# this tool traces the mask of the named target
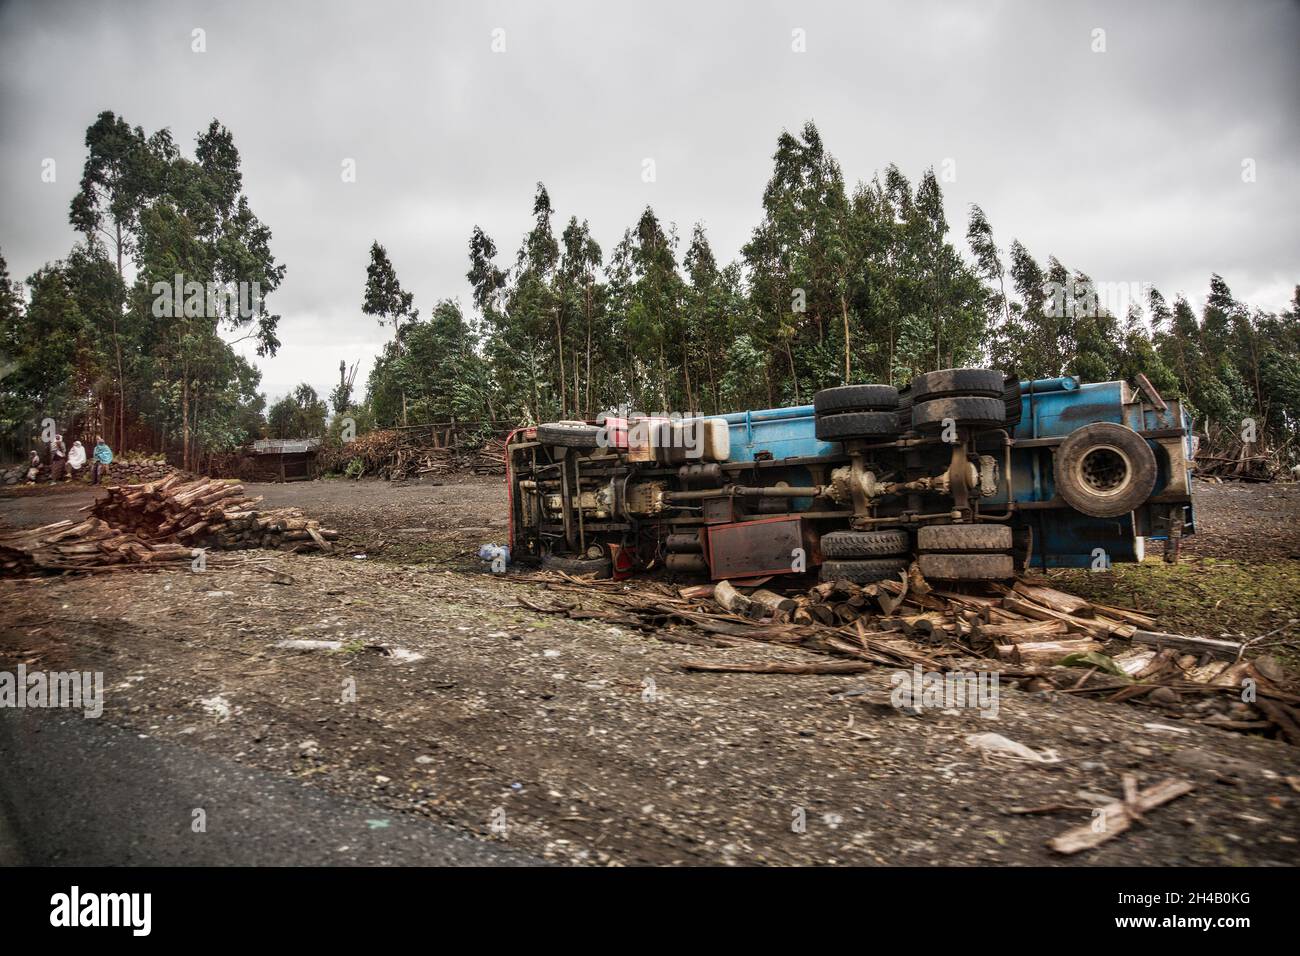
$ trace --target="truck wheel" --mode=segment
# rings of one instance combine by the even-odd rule
[[[573,558],[554,555],[545,555],[542,560],[543,569],[558,571],[577,576],[595,575],[597,579],[609,578],[612,573],[612,564],[609,558],[605,557],[595,558]]]
[[[921,554],[918,558],[919,571],[927,579],[957,581],[972,580],[1001,580],[1014,578],[1014,560],[1012,554],[984,554],[967,553],[963,554]]]
[[[874,412],[854,412],[817,416],[815,420],[815,434],[818,439],[824,441],[839,441],[858,438],[887,438],[896,435],[898,431],[897,414],[893,411],[878,411]]]
[[[943,428],[947,419],[959,426],[983,427],[1000,427],[1005,424],[1006,407],[1000,390],[997,398],[983,397],[959,397],[935,399],[914,404],[912,411],[912,426],[919,431],[937,431]]]
[[[593,449],[599,446],[600,427],[580,422],[563,421],[537,425],[537,438],[542,444],[586,449]]]
[[[1102,422],[1087,425],[1072,432],[1056,450],[1054,456],[1055,484],[1062,498],[1076,510],[1093,517],[1115,517],[1130,513],[1146,501],[1154,488],[1157,476],[1157,464],[1154,453],[1146,440],[1127,426]]]
[[[911,552],[907,531],[893,530],[872,531],[837,531],[823,535],[820,540],[820,547],[823,557],[830,559],[866,557],[882,555],[905,555]]]
[[[1000,371],[989,369],[948,369],[922,374],[913,379],[911,390],[913,399],[916,404],[932,399],[950,397],[979,397],[1002,398],[1005,390],[1005,375]]]
[[[851,385],[820,390],[814,396],[814,409],[817,416],[837,413],[867,411],[894,411],[898,404],[898,389],[890,385],[868,384],[866,385]]]
[[[1010,552],[1013,546],[1013,535],[1010,525],[980,524],[927,525],[919,529],[917,537],[919,552]]]
[[[886,558],[888,559],[830,561],[822,563],[820,571],[820,580],[824,582],[843,581],[860,584],[870,583],[890,578],[907,569],[909,562],[906,558]]]

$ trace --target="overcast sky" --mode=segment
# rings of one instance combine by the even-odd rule
[[[83,133],[99,112],[110,109],[149,132],[168,126],[185,152],[214,116],[233,131],[253,211],[273,230],[272,250],[289,271],[270,306],[282,315],[279,356],[258,362],[272,401],[303,379],[325,394],[336,380],[338,361],[360,361],[359,387],[388,332],[360,312],[370,242],[383,242],[424,316],[439,297],[458,297],[468,309],[467,246],[472,226],[480,224],[510,260],[527,228],[535,182],[546,183],[558,213],[557,233],[571,214],[588,219],[606,254],[647,203],[685,234],[703,220],[720,261],[733,260],[757,220],[777,135],[813,119],[851,184],[895,161],[913,181],[930,165],[941,175],[952,233],[963,249],[968,203],[982,204],[1003,249],[1016,237],[1041,261],[1052,255],[1101,282],[1153,283],[1166,293],[1203,297],[1211,271],[1222,273],[1239,299],[1272,311],[1285,307],[1300,276],[1300,7],[1293,3],[799,2],[434,2],[0,2],[0,248],[15,279],[66,254],[76,237],[66,221],[85,155]],[[56,182],[42,183],[42,161],[55,159]],[[356,182],[341,177],[344,160],[356,160]],[[642,180],[645,159],[654,160],[655,182]],[[194,30],[202,30],[207,52],[194,52]],[[1242,181],[1245,160],[1253,160],[1254,182]]]

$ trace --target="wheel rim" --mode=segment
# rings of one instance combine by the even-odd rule
[[[1113,445],[1104,444],[1092,447],[1080,458],[1075,468],[1075,476],[1080,486],[1090,494],[1102,498],[1113,498],[1125,492],[1132,482],[1134,471],[1131,460],[1125,451]]]

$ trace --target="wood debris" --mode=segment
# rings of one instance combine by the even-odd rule
[[[293,507],[259,512],[260,497],[247,497],[241,484],[206,478],[187,480],[174,471],[159,481],[106,488],[107,494],[87,508],[94,514],[82,522],[64,521],[37,528],[0,534],[0,575],[10,576],[57,571],[90,571],[194,559],[205,549],[234,550],[253,548],[331,551],[339,532],[325,528]]]
[[[943,590],[933,588],[913,568],[893,579],[863,585],[844,581],[821,582],[803,591],[783,591],[778,582],[750,588],[724,581],[675,589],[653,582],[590,581],[552,572],[531,578],[564,595],[563,601],[546,605],[521,602],[534,610],[634,627],[675,642],[727,648],[744,641],[760,641],[883,666],[922,666],[928,670],[987,667],[1032,689],[1100,696],[1115,702],[1129,701],[1184,712],[1184,718],[1240,732],[1264,732],[1300,746],[1300,689],[1274,671],[1272,680],[1243,659],[1245,643],[1161,632],[1155,618],[1138,610],[1098,604],[1051,587],[1043,578],[1023,577],[1010,586],[994,583],[954,584]],[[687,669],[723,672],[787,674],[837,673],[814,664],[770,662],[708,666],[692,661]],[[1250,686],[1254,700],[1241,700],[1244,686]]]
[[[466,441],[459,433],[465,426],[448,424],[372,431],[358,436],[351,442],[338,446],[322,446],[318,452],[318,464],[322,471],[342,473],[354,478],[372,475],[386,480],[395,481],[465,472],[481,475],[505,474],[505,442],[500,436],[483,442]]]
[[[1124,833],[1145,813],[1193,791],[1196,785],[1186,780],[1168,779],[1141,791],[1137,790],[1135,778],[1126,774],[1123,783],[1125,798],[1097,808],[1099,818],[1066,831],[1049,841],[1048,845],[1054,852],[1070,855],[1093,848]]]
[[[304,517],[296,507],[261,511],[256,508],[263,498],[246,496],[243,485],[219,479],[200,478],[188,482],[173,474],[160,481],[112,488],[93,507],[94,515],[118,528],[134,532],[147,541],[179,541],[191,546],[230,550],[253,548],[330,551],[339,532],[321,527],[318,521]]]
[[[177,561],[190,561],[198,552],[190,547],[172,543],[144,541],[133,533],[115,528],[107,522],[93,517],[80,522],[65,520],[33,529],[0,533],[0,576],[23,576],[45,572],[102,570],[127,565],[155,565]]]

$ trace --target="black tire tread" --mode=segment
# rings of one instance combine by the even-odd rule
[[[898,404],[898,391],[894,386],[878,384],[864,384],[835,387],[821,390],[814,394],[814,408],[817,416],[849,412],[872,411],[894,411]]]
[[[913,399],[917,404],[932,399],[952,397],[983,397],[998,398],[1003,396],[1005,389],[1005,374],[999,370],[974,368],[940,370],[919,375],[914,378],[911,387]]]
[[[569,423],[544,423],[537,426],[537,437],[539,442],[546,445],[591,449],[598,447],[601,430],[600,426]]]
[[[605,557],[592,559],[567,557],[556,555],[545,555],[542,560],[542,567],[548,570],[560,571],[577,576],[583,576],[593,574],[599,579],[608,578],[612,573],[612,564],[609,558]]]
[[[952,419],[958,426],[977,427],[1001,427],[1005,425],[1006,407],[1003,398],[975,397],[955,397],[928,400],[914,405],[912,409],[912,426],[919,431],[939,431],[946,419]]]
[[[823,535],[820,540],[820,547],[823,558],[836,560],[840,559],[879,556],[906,555],[910,553],[910,544],[908,532],[899,530],[879,530],[875,531],[836,531]]]
[[[979,525],[965,524],[926,525],[918,530],[917,541],[918,551],[929,552],[1009,552],[1013,546],[1013,535],[1010,525],[983,524]]]
[[[841,560],[824,562],[821,566],[819,577],[822,582],[845,580],[857,584],[871,583],[891,578],[908,568],[910,561],[906,558],[882,558],[867,560]]]
[[[1014,577],[1014,557],[1010,554],[989,554],[965,553],[961,554],[921,554],[918,558],[918,566],[922,576],[928,580],[1007,580]]]
[[[896,411],[877,412],[856,412],[817,416],[815,420],[815,432],[818,439],[824,441],[838,441],[857,438],[887,438],[898,434],[898,423]]]

